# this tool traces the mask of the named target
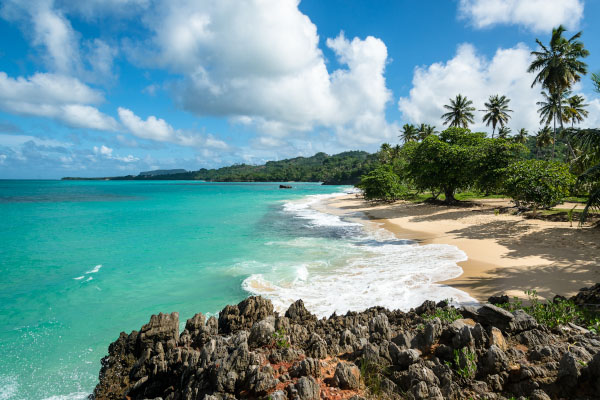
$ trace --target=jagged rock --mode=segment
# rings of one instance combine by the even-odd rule
[[[529,397],[530,400],[551,400],[550,396],[540,389],[535,389],[531,394]]]
[[[309,357],[318,358],[325,358],[327,355],[327,344],[317,333],[313,333],[308,341],[306,353]]]
[[[301,377],[298,381],[294,386],[295,392],[296,392],[294,398],[301,400],[320,400],[320,387],[317,381],[312,377]]]
[[[563,355],[560,361],[559,372],[558,377],[562,384],[570,388],[575,387],[579,378],[581,374],[580,370],[582,366],[578,363],[577,359],[572,353],[568,352]]]
[[[510,331],[518,333],[524,331],[533,329],[538,327],[537,321],[531,316],[522,310],[517,310],[512,313],[515,317],[513,321],[510,323],[509,327]]]
[[[292,322],[300,323],[304,321],[316,321],[317,318],[306,309],[302,300],[298,300],[292,304],[285,313],[285,317],[289,318]]]
[[[492,327],[490,331],[489,340],[489,346],[494,345],[495,345],[502,350],[505,351],[509,348],[506,341],[502,333],[498,328]]]
[[[480,322],[485,326],[493,326],[497,327],[502,330],[509,328],[510,324],[515,318],[513,314],[508,311],[496,306],[490,304],[486,304],[477,310],[478,317]]]
[[[485,364],[485,368],[489,373],[493,374],[501,372],[507,368],[508,364],[508,360],[506,355],[500,348],[495,345],[491,345],[487,351],[486,355],[484,359]]]
[[[257,322],[273,315],[273,306],[270,301],[261,297],[255,297],[253,296],[246,299],[237,305],[232,306],[228,305],[219,313],[218,325],[219,333],[224,334],[234,333],[239,330],[245,329],[249,329]]]
[[[401,369],[405,369],[419,360],[421,354],[418,350],[410,349],[403,350],[399,349],[393,342],[389,348],[392,361],[393,364],[397,366]]]
[[[356,365],[343,362],[339,362],[336,367],[333,379],[334,384],[341,389],[350,390],[358,389],[360,382],[360,371]]]
[[[369,331],[371,335],[372,340],[376,341],[381,340],[389,340],[391,337],[391,331],[389,322],[387,316],[382,313],[371,319],[369,323]]]
[[[593,286],[589,288],[584,288],[580,289],[578,293],[574,296],[569,299],[579,305],[586,306],[596,307],[600,305],[600,283],[598,283]]]
[[[271,343],[273,340],[273,334],[275,333],[274,322],[274,317],[269,317],[265,319],[254,324],[252,327],[248,341],[249,345],[254,348],[264,346]]]
[[[148,324],[142,326],[137,339],[138,350],[142,351],[147,348],[153,348],[155,342],[161,342],[164,348],[173,348],[179,340],[179,315],[176,311],[170,314],[159,313],[158,315],[152,315]]]
[[[492,296],[488,298],[488,302],[491,304],[495,305],[499,305],[506,304],[510,302],[510,299],[508,295],[504,294],[500,294],[498,295]]]
[[[296,378],[294,377],[311,376],[316,377],[320,377],[321,373],[320,363],[318,359],[311,358],[307,358],[297,363],[290,369],[290,376]]]
[[[415,313],[418,315],[422,315],[423,314],[434,311],[436,307],[436,303],[435,302],[430,300],[426,300],[419,306],[415,309]]]
[[[433,372],[433,371],[422,364],[413,364],[409,366],[408,372],[408,376],[410,380],[411,386],[416,384],[420,382],[423,382],[430,386],[439,384],[439,380]]]
[[[587,370],[590,376],[590,380],[594,385],[596,390],[600,391],[600,352],[598,352],[588,364]]]

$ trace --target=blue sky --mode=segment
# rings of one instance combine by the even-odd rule
[[[539,126],[535,103],[540,99],[540,87],[530,88],[533,76],[525,72],[537,37],[546,43],[553,27],[563,23],[571,34],[583,29],[583,39],[591,54],[586,60],[591,71],[600,71],[600,28],[596,22],[600,11],[599,0],[437,0],[433,1],[383,0],[161,0],[0,0],[0,178],[59,178],[63,176],[106,176],[132,174],[151,169],[216,167],[240,162],[255,163],[324,151],[331,154],[354,149],[373,151],[383,142],[397,143],[398,129],[405,123],[428,123],[441,127],[442,106],[459,92],[473,100],[478,110],[490,94],[507,94],[515,111],[509,125],[514,130],[524,127],[534,132]],[[586,126],[600,125],[600,95],[594,92],[587,76],[574,89],[586,97],[590,113]],[[478,114],[475,129],[487,130]]]

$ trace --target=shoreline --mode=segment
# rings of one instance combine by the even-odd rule
[[[455,246],[467,254],[468,260],[458,263],[464,272],[459,276],[449,280],[438,282],[463,291],[481,302],[485,302],[489,296],[500,293],[525,298],[524,291],[534,289],[543,298],[551,298],[558,294],[569,297],[580,289],[600,281],[600,230],[593,228],[578,228],[575,223],[572,228],[569,223],[527,219],[511,214],[495,214],[494,210],[508,205],[508,199],[484,199],[475,204],[456,206],[445,206],[399,202],[391,204],[371,205],[352,194],[346,194],[324,201],[322,211],[341,216],[355,218],[367,226],[367,220],[395,234],[400,239],[410,239],[421,245],[430,244],[446,244]]]

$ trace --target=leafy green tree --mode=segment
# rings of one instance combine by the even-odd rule
[[[505,175],[505,169],[513,163],[523,158],[523,156],[528,150],[525,146],[512,140],[497,138],[496,139],[484,138],[474,149],[475,155],[472,161],[472,166],[475,176],[475,187],[486,194],[494,193],[500,193]]]
[[[513,138],[513,140],[517,143],[524,144],[527,142],[528,134],[529,133],[525,128],[521,128],[518,132]]]
[[[531,208],[535,216],[539,208],[550,208],[562,202],[564,198],[568,196],[571,188],[575,182],[575,177],[570,172],[567,164],[556,162],[537,160],[527,160],[513,163],[506,170],[506,179],[504,183],[505,193],[514,200],[518,207],[524,207]]]
[[[409,157],[409,162],[407,166],[408,175],[419,190],[429,190],[433,192],[443,192],[447,203],[455,202],[454,195],[458,189],[465,188],[475,183],[477,172],[473,167],[473,161],[478,155],[475,148],[483,141],[485,133],[472,133],[469,129],[453,127],[445,130],[439,136],[431,135],[414,147]]]
[[[407,189],[402,185],[400,177],[395,173],[391,165],[379,165],[373,170],[365,175],[363,175],[360,182],[357,186],[358,187],[363,190],[364,198],[369,201],[380,201],[393,202],[407,195]]]
[[[468,125],[474,123],[474,116],[473,111],[476,111],[475,107],[472,107],[473,102],[466,97],[464,97],[460,94],[458,94],[455,99],[450,99],[450,104],[443,107],[450,111],[442,115],[444,121],[444,125],[448,125],[451,127],[459,127],[468,128]]]
[[[406,143],[418,140],[419,133],[418,129],[412,124],[405,124],[402,128],[400,138],[404,141],[402,142]]]
[[[502,139],[507,139],[509,136],[512,130],[508,127],[504,126],[500,128],[498,132],[498,137]]]
[[[559,119],[562,125],[562,117],[567,106],[568,92],[564,91],[549,94],[545,92],[541,92],[545,100],[536,103],[539,107],[538,112],[541,118],[540,123],[544,125],[548,125],[553,121],[554,128],[552,157],[554,160],[555,154],[555,147],[557,131],[556,123]]]
[[[510,101],[506,96],[492,95],[489,99],[485,104],[485,110],[479,110],[487,113],[484,114],[483,121],[488,127],[491,123],[493,129],[492,134],[492,139],[495,133],[496,127],[499,124],[502,129],[510,118],[509,112],[512,112],[508,105]]]

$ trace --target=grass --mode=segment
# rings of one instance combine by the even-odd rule
[[[451,323],[459,319],[464,318],[455,308],[449,307],[447,308],[436,308],[435,311],[427,313],[423,318],[426,320],[432,320],[438,318],[443,322]]]
[[[510,311],[514,311],[518,309],[522,309],[530,315],[535,318],[537,322],[552,328],[568,324],[573,323],[583,326],[595,334],[599,334],[600,330],[600,316],[597,312],[586,309],[577,305],[573,301],[558,299],[555,301],[550,301],[542,302],[538,297],[536,290],[528,290],[524,293],[527,295],[530,306],[524,306],[520,299],[515,297],[512,303],[505,304],[500,306]]]
[[[474,378],[477,370],[477,367],[475,359],[476,356],[474,352],[464,346],[460,351],[457,349],[454,350],[454,355],[453,362],[445,362],[449,367],[454,369],[457,374],[461,377],[466,379],[470,379]]]
[[[386,372],[386,368],[379,364],[368,361],[363,359],[360,364],[360,375],[362,379],[365,386],[373,396],[378,397],[382,395],[383,391],[381,385],[383,380],[382,377]]]

